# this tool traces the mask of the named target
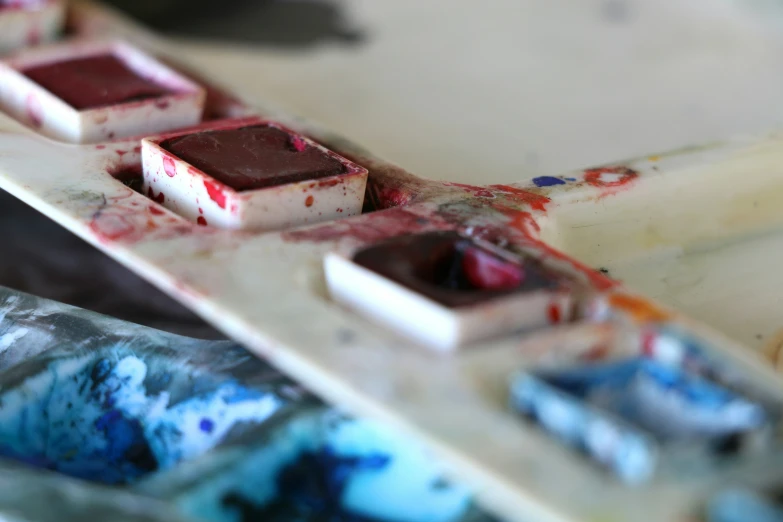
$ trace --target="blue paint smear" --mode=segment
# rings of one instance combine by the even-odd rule
[[[578,180],[575,178],[562,178],[565,179],[567,181],[574,182]]]
[[[533,179],[534,184],[539,187],[546,187],[565,184],[565,182],[561,179],[556,177],[546,176],[540,176],[542,177],[537,177]]]
[[[160,357],[141,357],[110,352],[111,357],[88,356],[54,361],[42,372],[29,378],[0,395],[0,455],[83,479],[109,484],[131,483],[151,472],[172,467],[181,461],[199,456],[218,445],[238,423],[262,423],[281,406],[282,402],[274,393],[248,389],[229,377],[218,378],[198,372],[184,364]],[[145,383],[149,373],[153,374],[162,370],[169,372],[188,372],[196,392],[174,403],[167,391],[148,395]]]
[[[174,500],[184,513],[211,522],[301,522],[321,520],[348,522],[456,522],[462,519],[470,505],[470,495],[466,489],[443,480],[442,469],[423,448],[397,436],[375,422],[346,417],[332,410],[304,411],[279,425],[261,442],[233,456],[229,465],[217,454],[213,457],[222,464],[211,474],[203,472],[206,468],[197,468],[202,479],[194,486],[191,472],[184,471],[184,489],[174,494]],[[165,485],[172,484],[171,475],[156,478]],[[488,516],[470,520],[489,522]]]
[[[605,364],[597,364],[540,376],[544,382],[578,398],[586,403],[612,413],[657,436],[662,440],[677,440],[697,438],[710,438],[759,428],[766,420],[766,414],[762,407],[715,383],[676,367],[663,364],[647,358],[640,358]]]

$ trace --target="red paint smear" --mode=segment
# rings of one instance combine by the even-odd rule
[[[133,152],[138,153],[140,153],[142,147],[140,146],[136,146],[135,148],[134,146]]]
[[[103,241],[116,241],[129,238],[130,237],[136,235],[137,231],[131,222],[124,216],[102,214],[99,219],[94,219],[90,224],[90,229],[97,237]]]
[[[303,138],[298,136],[292,136],[291,141],[291,143],[294,148],[297,152],[301,152],[305,150],[307,147],[307,145]]]
[[[506,208],[499,208],[510,217],[508,225],[521,233],[530,244],[535,246],[539,250],[548,257],[564,261],[568,263],[575,269],[582,273],[589,281],[593,287],[599,290],[607,290],[616,287],[619,283],[609,278],[565,254],[549,246],[538,238],[538,234],[540,227],[531,214],[527,212],[519,211]]]
[[[27,118],[34,127],[39,128],[43,125],[43,110],[40,102],[34,94],[29,94],[27,97],[25,102]]]
[[[606,358],[610,352],[610,348],[607,344],[602,344],[591,347],[580,359],[584,361],[599,361]]]
[[[589,184],[596,187],[617,187],[625,185],[638,177],[638,173],[630,168],[624,167],[603,167],[601,168],[589,169],[584,172],[584,180]],[[604,174],[621,175],[617,180],[609,181],[605,181],[600,178]]]
[[[553,303],[548,306],[548,314],[549,322],[553,324],[558,324],[561,320],[561,314],[560,309],[558,305]]]
[[[305,241],[316,242],[334,241],[344,238],[352,238],[365,243],[370,243],[406,233],[412,233],[436,230],[447,230],[456,228],[437,216],[424,217],[411,212],[405,208],[396,208],[370,214],[352,219],[347,219],[306,229],[284,232],[281,237],[286,241],[295,242]]]
[[[462,264],[463,271],[470,284],[479,289],[492,290],[504,290],[516,288],[521,284],[524,278],[524,271],[520,265],[504,261],[477,248],[469,248],[464,253]]]
[[[197,221],[198,224],[202,226],[207,226],[207,222],[205,218],[202,216],[198,216]]]
[[[492,198],[496,197],[494,193],[487,189],[483,187],[457,183],[452,183],[450,182],[443,185],[457,187],[462,189],[470,193],[475,196],[481,197]]]
[[[172,178],[176,176],[176,165],[172,157],[165,155],[163,157],[163,164],[164,170],[167,175]]]
[[[331,187],[335,186],[343,181],[342,177],[337,179],[333,179],[329,180],[329,179],[316,183],[320,187]]]
[[[157,216],[165,214],[164,213],[164,211],[154,206],[150,206],[149,209],[150,213]]]
[[[313,205],[314,201],[314,197],[311,195],[310,195],[306,198],[305,202],[305,206],[307,207],[311,207]]]
[[[200,206],[198,209],[198,210],[200,214],[203,214],[203,210]]]
[[[167,100],[157,100],[159,101],[155,101],[154,105],[159,109],[163,110],[167,109],[170,105],[170,102]]]
[[[489,187],[504,193],[514,195],[516,199],[520,202],[529,206],[534,210],[542,211],[546,211],[546,207],[551,201],[551,199],[545,196],[526,190],[507,185],[492,185]]]
[[[101,150],[105,149],[107,147],[104,145],[98,145],[97,144],[96,149]]]
[[[219,207],[225,209],[226,207],[226,196],[222,186],[218,183],[212,180],[204,178],[203,182],[209,196]]]
[[[120,150],[116,150],[115,153],[121,157],[125,155],[127,152],[128,151]]]
[[[335,210],[339,213],[342,213],[343,211],[343,209],[342,208],[338,208]]]

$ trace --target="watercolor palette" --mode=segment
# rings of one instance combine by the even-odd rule
[[[205,94],[198,121],[181,121],[159,106],[161,127],[86,139],[41,132],[33,119],[12,110],[0,117],[0,186],[93,244],[185,304],[257,356],[334,405],[416,441],[441,459],[443,468],[421,476],[428,487],[411,491],[419,512],[395,516],[435,520],[424,508],[442,502],[444,518],[466,500],[451,484],[465,485],[481,507],[504,520],[575,522],[622,520],[682,522],[710,521],[716,497],[731,488],[765,492],[781,481],[781,436],[776,414],[783,392],[776,370],[778,356],[777,288],[773,273],[779,226],[781,136],[738,141],[502,185],[468,185],[422,179],[329,132],[275,110],[249,105],[174,59],[167,43],[95,4],[78,2],[69,6],[69,31],[84,46],[104,46],[109,38],[121,38],[134,56],[150,57],[134,71],[148,80],[165,70]],[[261,414],[222,413],[262,425],[225,436],[247,437],[255,459],[269,459],[257,440],[289,441],[292,462],[269,462],[269,476],[259,476],[258,497],[238,497],[231,484],[242,473],[242,460],[226,445],[199,437],[182,439],[180,453],[156,450],[158,427],[191,423],[196,434],[218,429],[212,418],[190,416],[144,382],[165,373],[169,359],[123,353],[107,360],[100,352],[74,359],[65,367],[39,358],[19,329],[1,336],[10,377],[0,376],[0,393],[14,408],[2,441],[5,455],[74,475],[134,485],[142,495],[153,461],[161,474],[183,474],[175,495],[188,505],[199,488],[226,495],[253,514],[274,508],[286,516],[299,516],[276,495],[262,492],[291,474],[317,480],[324,460],[359,471],[362,478],[331,484],[325,499],[307,489],[284,490],[311,503],[326,502],[360,520],[387,516],[401,505],[378,505],[372,513],[346,499],[352,489],[369,492],[384,484],[383,459],[364,446],[353,459],[334,449],[326,414],[314,413],[300,422],[271,419],[268,432]],[[745,431],[759,432],[762,457],[742,451],[732,458],[653,474],[642,484],[628,484],[508,406],[517,375],[543,386],[531,401],[565,390],[556,376],[568,375],[589,383],[599,362],[614,368],[630,359],[636,376],[674,368],[686,376],[686,397],[714,382],[723,395],[761,405],[766,415]],[[272,125],[289,136],[288,155],[317,150],[342,165],[342,172],[303,170],[266,189],[209,191],[196,186],[218,174],[191,173],[181,160],[169,176],[166,155],[142,158],[145,148],[172,137]],[[61,397],[78,397],[84,405],[69,417],[103,452],[62,445],[52,454],[37,446],[34,425],[12,430],[23,411],[37,411],[63,375],[96,390],[96,396],[71,387]],[[253,194],[253,205],[277,205],[279,222],[222,214],[228,196]],[[624,422],[611,398],[593,404],[589,394],[568,393],[568,405],[604,420]],[[199,404],[218,404],[238,390],[215,377],[211,361]],[[401,243],[421,237],[445,239],[429,260],[413,262],[418,250]],[[419,284],[393,276],[402,265],[383,262],[394,257],[406,261]],[[44,47],[20,51],[6,59],[11,64],[54,51]],[[146,446],[141,461],[117,458],[110,448],[126,450]],[[108,436],[112,422],[138,437],[120,442]],[[434,298],[444,287],[462,306]],[[653,405],[666,405],[666,386],[660,385]],[[451,331],[431,327],[435,316],[445,317]],[[108,384],[122,381],[129,387],[107,395]],[[647,435],[649,424],[636,422],[635,436]],[[368,269],[367,252],[381,261]],[[640,364],[642,356],[664,366]],[[194,477],[215,477],[202,486]],[[77,432],[63,430],[65,442]]]

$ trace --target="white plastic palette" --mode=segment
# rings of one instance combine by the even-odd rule
[[[474,487],[483,506],[509,520],[566,521],[698,521],[710,495],[723,485],[739,480],[761,484],[779,479],[783,455],[774,454],[715,472],[668,477],[639,488],[627,486],[508,410],[508,380],[515,372],[549,358],[587,351],[607,344],[637,346],[639,324],[667,322],[697,333],[769,393],[783,400],[783,390],[772,365],[758,353],[759,333],[766,339],[778,329],[775,280],[769,278],[777,236],[764,235],[782,224],[778,209],[783,139],[777,136],[685,151],[518,184],[483,187],[424,181],[329,133],[281,114],[259,109],[257,121],[276,120],[369,170],[368,193],[376,212],[313,226],[270,233],[226,230],[195,224],[114,179],[140,172],[143,136],[90,145],[74,145],[50,140],[8,117],[0,117],[0,185],[173,295],[217,327],[327,399],[361,414],[378,417],[427,442],[448,462],[454,475]],[[334,303],[328,295],[323,268],[324,256],[398,235],[437,230],[455,230],[487,242],[507,241],[571,275],[587,290],[579,300],[594,307],[587,317],[613,316],[615,325],[584,322],[507,335],[472,345],[455,354],[439,354]],[[91,3],[72,6],[76,29],[85,37],[99,39],[111,32],[156,55],[166,55],[166,44]],[[253,117],[254,111],[209,87],[207,112],[223,117]],[[676,298],[656,286],[649,267],[693,283],[699,294]],[[602,267],[627,285],[697,317],[704,325],[630,291],[598,271]],[[742,284],[730,283],[737,296],[712,302],[710,296],[726,296],[726,282],[742,276]],[[198,128],[220,128],[219,120]]]

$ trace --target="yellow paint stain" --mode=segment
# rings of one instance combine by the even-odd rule
[[[662,309],[650,301],[641,297],[628,294],[616,293],[609,296],[608,301],[610,306],[614,309],[625,313],[638,322],[659,322],[667,320],[671,317],[670,313]]]
[[[660,160],[660,156],[656,155],[654,155],[648,157],[648,161],[652,162],[656,162]]]

